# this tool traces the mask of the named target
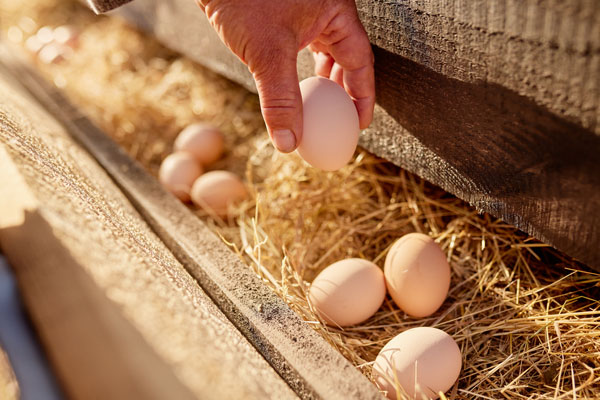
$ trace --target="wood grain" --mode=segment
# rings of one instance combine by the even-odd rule
[[[377,103],[374,122],[360,137],[361,146],[415,173],[459,197],[595,268],[600,270],[600,189],[599,185],[600,123],[600,2],[593,0],[554,1],[550,0],[434,1],[385,1],[359,0],[356,5],[375,52]],[[185,0],[156,1],[148,0],[131,3],[117,12],[152,33],[168,46],[256,91],[251,75],[220,41],[201,12]],[[299,55],[298,70],[301,79],[312,74],[312,58],[304,51]]]
[[[148,226],[106,173],[66,132],[58,123],[15,83],[14,77],[0,76],[0,146],[5,149],[0,170],[0,245],[15,270],[26,305],[59,379],[69,397],[77,399],[103,398],[118,399],[143,398],[151,399],[298,398],[256,350],[230,322]]]
[[[81,114],[55,89],[51,87],[30,69],[21,64],[8,54],[0,52],[0,60],[11,65],[25,86],[35,95],[38,100],[60,120],[69,131],[96,159],[106,170],[162,240],[226,315],[302,399],[382,399],[380,393],[371,382],[295,313],[270,289],[217,237],[184,205],[161,187],[157,180],[130,158],[122,149]]]

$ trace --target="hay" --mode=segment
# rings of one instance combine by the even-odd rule
[[[360,150],[351,164],[334,173],[323,173],[306,166],[296,155],[286,156],[274,152],[267,139],[254,95],[173,53],[115,19],[92,18],[88,12],[70,3],[56,7],[58,0],[27,0],[28,9],[3,13],[3,30],[18,24],[21,14],[27,13],[40,25],[59,25],[68,21],[82,28],[82,43],[71,59],[57,65],[39,65],[45,74],[59,84],[98,124],[155,174],[160,161],[170,150],[174,136],[184,125],[199,119],[215,122],[225,132],[229,152],[216,168],[226,168],[246,176],[253,198],[239,206],[234,218],[228,221],[216,220],[197,212],[277,294],[369,378],[376,354],[387,341],[409,327],[436,326],[454,337],[462,350],[464,366],[459,380],[446,396],[450,398],[505,398],[509,399],[600,398],[600,276],[490,215],[480,214],[460,200],[397,167]],[[388,297],[377,314],[362,325],[338,330],[319,323],[306,299],[307,284],[327,265],[345,257],[363,257],[382,266],[388,248],[400,235],[416,231],[432,235],[448,256],[453,271],[450,295],[440,310],[429,318],[412,319],[397,309]],[[7,8],[10,0],[1,0],[0,7]]]

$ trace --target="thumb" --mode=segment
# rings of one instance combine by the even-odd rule
[[[262,114],[272,141],[275,147],[283,153],[289,153],[296,149],[302,137],[302,103],[296,66],[297,53],[293,47],[287,50],[280,47],[272,52],[267,56],[263,53],[261,58],[249,63],[255,80],[260,100]]]

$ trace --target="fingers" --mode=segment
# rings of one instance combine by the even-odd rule
[[[320,52],[314,52],[313,55],[315,62],[315,75],[329,78],[332,68],[334,64],[334,59],[329,54]]]
[[[332,68],[330,72],[329,79],[337,83],[341,86],[344,87],[343,78],[343,69],[338,63],[334,63]]]
[[[374,64],[374,58],[368,38],[357,16],[347,13],[336,16],[331,22],[326,32],[321,36],[320,41],[328,45],[329,52],[335,61],[332,71],[338,63],[343,70],[343,85],[348,93],[354,100],[359,116],[359,120],[361,129],[368,127],[372,120],[375,101]]]
[[[260,100],[262,114],[274,146],[280,151],[285,153],[292,152],[300,142],[302,135],[302,103],[296,67],[296,54],[293,45],[290,52],[284,52],[280,47],[266,56],[264,53],[254,59],[250,59],[248,64],[255,80]]]

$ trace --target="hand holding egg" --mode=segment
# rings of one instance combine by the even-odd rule
[[[302,103],[297,72],[297,56],[300,49],[308,46],[315,56],[315,74],[328,79],[334,62],[342,69],[344,89],[351,98],[358,113],[361,128],[366,128],[372,120],[375,99],[374,58],[369,39],[360,21],[354,1],[327,1],[313,0],[291,1],[251,0],[227,0],[221,1],[197,0],[223,42],[247,65],[255,81],[260,100],[262,114],[274,145],[279,151],[287,153],[295,150],[303,141]],[[245,12],[245,10],[260,10],[260,12]]]

